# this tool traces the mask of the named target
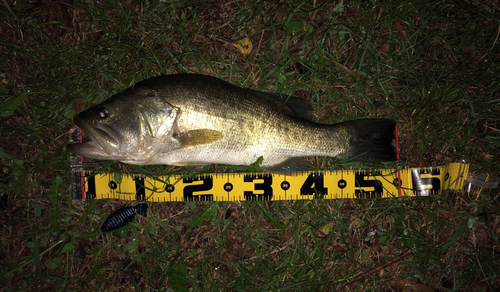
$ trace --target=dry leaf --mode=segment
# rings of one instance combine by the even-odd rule
[[[327,224],[321,227],[320,231],[325,235],[328,235],[331,231],[332,230],[334,225],[333,223],[328,223],[330,224]]]
[[[252,48],[253,48],[251,41],[247,38],[245,38],[237,42],[236,46],[238,49],[242,54],[242,55],[246,57],[247,56],[252,52]]]
[[[386,284],[387,286],[400,288],[402,291],[407,292],[432,292],[436,290],[427,285],[420,283],[416,283],[408,279],[401,279],[399,280],[392,281]]]

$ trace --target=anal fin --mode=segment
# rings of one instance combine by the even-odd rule
[[[307,171],[308,169],[308,164],[306,160],[302,157],[294,157],[292,158],[286,159],[286,160],[278,164],[270,166],[263,166],[262,165],[261,170],[267,171],[273,173],[280,174],[284,174],[289,172],[302,171]]]

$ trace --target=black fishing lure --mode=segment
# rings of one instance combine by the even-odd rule
[[[125,207],[121,208],[110,214],[103,224],[101,228],[101,232],[108,232],[116,230],[124,226],[130,222],[133,221],[136,214],[139,214],[144,217],[147,217],[147,204],[142,203],[135,206]]]

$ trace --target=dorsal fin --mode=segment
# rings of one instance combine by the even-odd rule
[[[311,105],[308,101],[295,96],[281,94],[269,92],[264,92],[252,90],[256,94],[261,97],[271,100],[276,103],[280,106],[284,106],[288,110],[290,111],[290,114],[300,118],[313,121],[314,117],[313,109]]]

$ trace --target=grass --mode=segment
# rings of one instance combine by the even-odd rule
[[[103,234],[98,229],[109,212],[126,204],[117,200],[73,202],[70,186],[69,157],[64,147],[73,135],[72,117],[91,103],[97,103],[143,79],[161,74],[196,72],[212,75],[245,87],[297,95],[312,102],[319,122],[330,123],[358,117],[386,117],[398,120],[403,162],[411,167],[425,167],[465,160],[474,169],[483,169],[496,177],[500,174],[499,145],[500,6],[493,1],[474,2],[424,1],[363,2],[235,1],[226,4],[222,1],[118,1],[100,2],[52,0],[36,2],[2,1],[0,47],[3,61],[0,67],[0,193],[7,204],[0,212],[1,255],[0,276],[3,291],[79,290],[166,291],[271,291],[286,290],[407,291],[409,286],[418,292],[430,287],[439,291],[497,291],[500,287],[499,241],[500,217],[498,190],[486,190],[479,202],[471,202],[463,192],[444,193],[440,196],[410,200],[343,200],[327,201],[163,203],[150,204],[149,215],[117,231]],[[171,173],[171,166],[155,166],[143,170],[118,163],[93,162],[105,171]],[[253,52],[246,58],[232,44],[247,37],[253,42]],[[314,159],[320,168],[342,168],[331,159]],[[207,171],[228,171],[220,167],[210,167]]]

